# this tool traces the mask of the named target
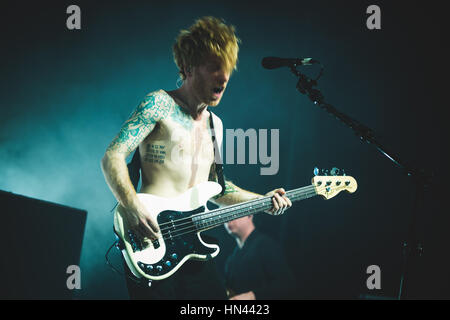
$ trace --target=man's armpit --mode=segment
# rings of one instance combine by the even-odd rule
[[[173,107],[172,104],[167,95],[152,93],[147,95],[130,117],[122,126],[118,134],[109,145],[107,150],[114,151],[126,154],[127,156],[138,147],[138,146],[154,128],[157,122],[169,115]]]

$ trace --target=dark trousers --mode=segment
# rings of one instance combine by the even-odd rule
[[[126,280],[130,299],[135,300],[227,300],[225,287],[218,274],[214,260],[202,261],[197,261],[189,260],[183,264],[180,269],[167,279],[161,280],[155,280],[151,282],[151,286],[148,285],[148,281],[139,279],[135,281],[129,277],[134,277],[124,262],[127,277]]]

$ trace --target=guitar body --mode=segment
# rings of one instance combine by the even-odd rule
[[[174,273],[189,259],[200,260],[207,260],[216,256],[220,250],[218,245],[204,243],[199,232],[195,232],[195,228],[192,222],[192,216],[203,213],[207,210],[207,201],[221,191],[221,186],[214,182],[204,182],[190,189],[178,197],[170,198],[164,198],[149,194],[140,193],[136,194],[150,214],[158,223],[160,230],[157,240],[152,242],[147,239],[143,241],[130,232],[127,223],[122,214],[123,207],[118,206],[114,215],[114,231],[121,241],[121,250],[124,258],[131,272],[138,278],[144,277],[151,280],[161,280],[169,277]],[[179,226],[175,234],[171,234],[167,227],[174,225],[175,220]]]

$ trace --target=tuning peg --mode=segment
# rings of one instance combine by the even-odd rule
[[[319,172],[319,170],[316,166],[313,171],[314,176],[318,176]]]
[[[344,169],[342,169],[342,176],[346,176]]]
[[[331,175],[334,176],[340,175],[339,174],[340,170],[338,168],[334,167],[331,169]]]
[[[322,175],[324,176],[328,176],[329,171],[326,169],[322,169]]]

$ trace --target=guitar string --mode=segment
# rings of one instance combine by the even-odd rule
[[[305,190],[309,188],[319,189],[320,188],[325,188],[325,189],[330,186],[325,185],[319,186],[312,185],[308,185],[310,186],[307,186],[296,189],[291,190],[286,192],[286,196],[290,196],[295,195],[295,193],[303,192]],[[167,230],[171,227],[173,223],[171,222],[176,222],[184,220],[189,220],[196,216],[197,215],[201,215],[206,213],[202,212],[195,215],[175,220],[171,220],[170,222],[166,222],[161,224],[159,224],[159,227],[167,225],[169,225],[169,228],[165,229],[160,229],[160,231]],[[218,208],[207,212],[206,214],[212,213],[224,210],[232,209],[236,207],[244,205],[242,203],[238,203],[222,208]],[[263,201],[267,199],[274,197],[272,196],[266,196],[268,197],[263,197],[251,200],[246,202],[246,206],[248,203],[248,205],[252,202],[256,202]]]
[[[195,216],[204,215],[208,216],[195,221],[201,223],[202,219],[204,221],[210,219],[215,213],[217,214],[215,217],[219,216],[230,211],[235,211],[235,207],[244,206],[249,206],[250,208],[250,201],[244,205],[241,203],[230,206],[224,208],[220,208],[212,210],[206,213],[204,212],[192,216],[171,221],[160,225],[161,226],[169,224],[169,228],[160,228],[162,233],[165,231],[173,229],[190,223]],[[285,196],[292,197],[296,197],[303,194],[307,194],[313,190],[315,194],[316,187],[312,185],[288,191]],[[255,203],[254,206],[260,205],[267,206],[266,202],[272,199],[272,196],[267,196],[267,197],[255,199],[251,201]],[[319,193],[321,190],[318,189],[326,188],[328,186],[320,186],[317,188]],[[184,220],[188,220],[184,223],[179,223]],[[222,211],[222,214],[218,213]]]
[[[236,209],[224,210],[223,209],[222,213],[215,215],[212,217],[203,217],[200,219],[195,220],[191,219],[192,223],[196,223],[198,225],[208,224],[208,221],[212,219],[214,220],[218,219],[219,220],[226,220],[230,217],[235,216],[237,217],[230,219],[231,220],[237,219],[239,217],[247,215],[247,214],[242,215],[242,213],[247,213],[251,211],[255,211],[257,212],[262,211],[271,204],[272,200],[270,197],[259,203],[252,206],[248,206],[246,209],[242,208],[240,213],[236,213]],[[190,223],[187,223],[177,224],[177,228]],[[292,197],[296,197],[298,195],[289,195]],[[167,228],[163,230],[166,231],[172,228]],[[315,194],[315,190],[314,192],[308,191],[312,194]],[[308,193],[301,193],[304,194],[310,194]],[[222,222],[218,223],[221,224]]]
[[[157,240],[173,240],[173,238],[182,236],[186,234],[198,232],[199,231],[197,226],[203,221],[198,219],[197,224],[193,221],[192,217],[188,217],[189,221],[182,224],[178,223],[177,227],[167,228],[163,231],[169,231],[165,233],[161,233]],[[298,189],[292,190],[288,192],[290,197],[295,197],[299,195],[306,195],[306,197],[317,194],[315,190],[314,186],[308,186]],[[246,209],[248,210],[242,211],[247,213],[251,210],[255,213],[263,211],[263,208],[267,206],[268,202],[271,201],[272,196],[267,196],[269,197],[254,199],[260,201],[259,206],[255,205],[252,209]],[[235,210],[230,211],[231,206],[224,208],[218,208],[225,212],[222,213],[221,222],[216,223],[212,225],[208,226],[208,228],[212,228],[218,226],[228,219],[228,220],[234,220],[227,217],[233,216]],[[183,228],[179,228],[180,225],[187,225]],[[173,221],[186,220],[185,218]],[[305,192],[304,190],[306,189],[312,189]],[[249,214],[244,214],[241,216],[245,216]],[[233,205],[234,208],[236,205]]]
[[[213,214],[221,215],[220,212],[228,213],[226,211],[235,211],[235,207],[243,206],[247,206],[251,207],[249,203],[255,203],[254,206],[262,204],[266,205],[268,204],[264,203],[272,200],[272,196],[269,196],[261,198],[255,199],[248,202],[244,205],[242,203],[229,206],[222,208],[215,209],[205,213],[205,212],[200,213],[193,216],[188,217],[175,220],[173,220],[170,222],[164,223],[159,226],[168,225],[170,227],[163,229],[165,228],[160,228],[162,232],[172,229],[174,224],[176,223],[178,227],[184,225],[179,221],[188,220],[185,224],[190,222],[194,218],[197,216],[208,215],[208,217],[203,217],[196,221],[212,219],[209,217],[215,215]],[[292,190],[287,192],[286,196],[294,197],[299,195],[295,193],[301,193],[310,191],[311,190],[306,191],[306,189],[310,189],[315,186],[309,186],[298,189]]]
[[[189,220],[197,216],[202,215],[207,215],[211,216],[213,214],[222,211],[228,211],[240,206],[248,206],[252,203],[262,202],[272,198],[274,196],[267,196],[247,201],[245,204],[241,203],[234,204],[223,208],[218,208],[207,212],[203,212],[187,217],[175,220],[171,220],[170,222],[166,222],[159,225],[160,227],[162,226],[169,225],[169,228],[165,229],[161,229],[161,231],[167,230],[173,227],[173,222],[177,222],[185,220]],[[317,189],[319,193],[320,192],[326,189],[330,185],[322,185],[320,186],[311,185],[287,191],[285,196],[290,197],[294,196],[298,196],[299,193],[308,192],[308,189],[315,190]],[[335,186],[331,186],[331,188],[336,188]],[[209,219],[208,217],[203,219]]]
[[[218,208],[207,212],[203,212],[187,217],[175,220],[173,220],[170,222],[166,222],[159,225],[160,226],[171,224],[172,224],[172,221],[177,221],[188,220],[193,218],[196,216],[206,214],[211,214],[216,212],[230,210],[243,205],[243,203],[238,203],[232,205],[221,208]],[[269,199],[273,196],[266,196],[268,197],[263,197],[251,200],[245,203],[245,205],[249,205],[252,203],[261,202],[265,200]],[[291,192],[295,190],[292,190],[288,192]],[[306,186],[309,187],[311,186]]]
[[[169,232],[161,235],[163,236],[158,239],[168,240],[182,235],[199,231],[197,227],[198,227],[198,223],[196,225],[194,221],[190,221],[189,226],[179,229],[175,229],[173,233]],[[205,230],[208,229],[213,228],[220,225],[224,223],[224,221],[229,221],[231,220],[227,220],[228,217],[233,216],[233,213],[228,213],[219,220],[225,220],[223,221],[214,223],[215,224],[207,225]],[[253,210],[252,208],[253,213],[258,213],[263,211],[261,207],[260,209],[262,210]],[[315,191],[314,193],[308,194],[308,196],[318,195]],[[174,233],[182,231],[186,230],[188,231],[176,234]],[[240,216],[242,217],[250,214],[244,214]],[[251,210],[245,210],[248,212]],[[169,235],[169,237],[163,237],[166,236]],[[307,198],[309,197],[305,197],[305,199]],[[230,219],[233,220],[235,219]]]
[[[219,208],[206,212],[202,212],[195,215],[175,220],[173,220],[170,222],[166,222],[159,225],[160,227],[162,226],[169,225],[169,228],[172,227],[172,222],[176,222],[184,220],[189,220],[199,215],[207,214],[207,215],[215,213],[222,211],[226,211],[230,210],[235,209],[235,207],[243,206],[244,204],[242,203],[237,203],[239,204],[234,204],[223,208]],[[315,186],[313,185],[312,185],[304,187],[288,191],[285,196],[295,196],[297,192],[298,193],[306,191],[306,189],[315,188]],[[244,205],[249,205],[252,203],[262,202],[272,198],[274,196],[266,196],[268,197],[263,197],[251,200],[245,203],[246,204]],[[162,232],[164,230],[160,228]]]
[[[189,223],[185,223],[184,225],[189,225],[189,226],[179,229],[175,229],[173,233],[168,232],[168,233],[161,234],[161,236],[157,239],[167,240],[171,239],[171,241],[174,237],[178,237],[186,234],[198,232],[199,231],[195,222],[191,220]],[[302,199],[305,199],[311,196],[318,195],[318,194],[314,189],[314,192],[303,193],[306,197]],[[221,220],[225,220],[229,217],[233,215],[233,213],[228,212],[223,216]],[[220,222],[211,225],[207,227],[209,228],[213,228],[222,224],[223,224],[223,221]],[[264,200],[268,200],[272,198],[269,197]],[[263,210],[258,210],[260,211],[253,212],[256,213],[260,212]],[[296,193],[299,193],[300,190],[296,190]],[[260,198],[256,200],[260,200],[263,198]],[[244,216],[249,214],[245,214],[241,216]],[[296,196],[295,194],[291,194],[292,197],[292,195]],[[181,232],[179,231],[185,231],[183,232],[179,233]],[[250,210],[246,210],[247,212]]]

